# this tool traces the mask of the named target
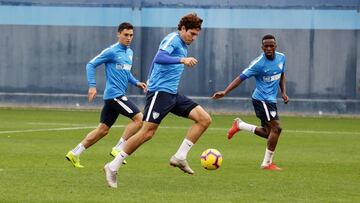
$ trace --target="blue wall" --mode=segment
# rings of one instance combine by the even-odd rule
[[[189,54],[199,59],[199,65],[194,69],[186,70],[183,76],[180,91],[193,97],[209,109],[234,112],[247,110],[251,111],[248,100],[254,87],[254,81],[250,79],[223,101],[212,101],[208,98],[215,91],[222,89],[248,65],[250,61],[260,54],[261,37],[269,32],[277,37],[278,50],[287,54],[287,91],[293,101],[289,105],[281,106],[282,111],[315,113],[319,112],[360,114],[360,82],[359,43],[360,15],[356,10],[359,6],[359,1],[346,1],[341,4],[333,1],[327,5],[322,1],[315,1],[311,4],[296,5],[292,3],[284,4],[273,4],[267,8],[258,2],[233,4],[215,3],[209,0],[207,5],[186,7],[175,6],[177,1],[168,1],[168,5],[157,6],[149,1],[111,1],[104,7],[95,6],[99,1],[88,2],[75,1],[69,6],[60,1],[28,1],[0,1],[0,39],[0,69],[0,103],[5,104],[13,103],[39,105],[72,105],[76,103],[87,106],[86,95],[87,87],[85,73],[85,64],[103,49],[116,41],[116,26],[123,21],[129,21],[135,25],[135,36],[132,46],[135,53],[134,75],[145,82],[149,66],[161,40],[166,34],[174,30],[180,17],[190,12],[197,12],[204,20],[204,27],[198,40],[191,46]],[[141,106],[143,102],[141,91],[131,87],[129,93]],[[97,75],[99,92],[103,91],[104,83],[103,69],[99,68]],[[101,105],[100,98],[94,105]],[[192,1],[184,1],[190,5]]]

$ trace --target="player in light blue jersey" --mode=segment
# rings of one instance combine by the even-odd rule
[[[285,82],[285,55],[275,51],[277,47],[275,37],[271,35],[265,35],[262,40],[262,49],[265,52],[250,63],[249,67],[242,71],[243,72],[227,86],[225,90],[217,92],[213,95],[213,99],[218,99],[222,98],[248,78],[253,76],[256,81],[256,87],[252,95],[252,101],[256,115],[261,121],[261,127],[246,123],[238,118],[235,119],[232,127],[228,133],[228,139],[232,138],[237,131],[244,130],[249,131],[263,138],[267,139],[267,146],[261,168],[269,170],[282,170],[273,163],[273,156],[282,128],[281,128],[276,104],[277,100],[277,95],[279,87],[282,93],[282,97],[285,103],[289,102],[289,98],[286,93]]]
[[[132,153],[145,142],[152,138],[159,126],[163,118],[170,112],[176,115],[190,119],[195,122],[189,130],[178,150],[170,159],[170,164],[179,168],[186,173],[193,174],[194,172],[189,166],[186,160],[188,152],[208,127],[211,122],[211,118],[207,112],[199,105],[187,97],[177,92],[180,78],[185,66],[193,66],[197,64],[197,60],[192,57],[187,57],[187,52],[188,46],[196,39],[200,32],[202,21],[196,14],[188,14],[181,19],[178,25],[178,31],[171,33],[164,38],[161,43],[158,51],[153,61],[149,75],[147,95],[142,128],[136,134],[130,138],[118,156],[111,162],[105,165],[106,179],[110,187],[117,187],[116,174],[123,160]]]
[[[115,157],[122,149],[127,140],[139,130],[142,124],[143,115],[135,104],[132,102],[125,96],[127,89],[129,83],[145,90],[147,86],[146,84],[137,80],[131,73],[133,53],[129,46],[133,38],[133,26],[129,23],[123,23],[119,25],[117,34],[118,42],[104,50],[87,64],[86,69],[89,88],[88,93],[88,98],[89,102],[93,101],[97,94],[95,76],[95,68],[99,67],[101,64],[105,64],[106,80],[105,90],[103,98],[104,102],[100,118],[100,123],[97,128],[90,132],[74,149],[69,151],[66,155],[66,158],[77,168],[82,168],[79,157],[82,152],[94,144],[108,133],[111,127],[115,122],[120,113],[132,120],[126,127],[119,141],[109,154]]]

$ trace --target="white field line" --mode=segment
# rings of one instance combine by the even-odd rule
[[[7,134],[20,133],[39,132],[60,131],[83,130],[81,129],[94,129],[98,126],[80,126],[78,127],[74,127],[56,128],[38,129],[20,130],[0,131],[0,134]],[[304,134],[335,134],[356,135],[360,135],[360,132],[340,131],[325,131],[305,130],[284,130],[283,132],[295,133]],[[186,127],[166,126],[160,126],[160,128],[167,129],[187,129],[190,127]],[[208,130],[222,131],[226,131],[229,129],[227,128],[210,128]],[[124,125],[114,125],[113,128],[123,128],[126,126]]]
[[[25,122],[25,124],[34,125],[52,125],[67,126],[88,126],[84,124],[75,124],[63,123],[59,123],[43,122]]]

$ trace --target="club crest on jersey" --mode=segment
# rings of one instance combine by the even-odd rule
[[[274,117],[276,116],[276,111],[270,111],[271,116]]]
[[[152,115],[153,119],[157,119],[158,118],[160,114],[157,112],[153,112]]]
[[[282,71],[283,68],[283,63],[279,63],[278,66]]]

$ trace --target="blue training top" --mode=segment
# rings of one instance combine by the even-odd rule
[[[285,70],[285,59],[286,59],[284,54],[279,52],[275,52],[275,58],[272,60],[267,59],[264,53],[252,61],[248,67],[240,73],[240,77],[242,81],[254,75],[256,82],[256,87],[252,95],[252,98],[258,100],[272,103],[276,103],[277,94],[278,92],[281,75]]]
[[[105,64],[106,82],[103,98],[104,100],[108,99],[112,99],[126,94],[128,82],[135,86],[136,86],[139,81],[131,74],[133,51],[127,46],[123,45],[118,42],[105,49],[98,55],[91,60],[86,66],[87,74],[87,78],[89,87],[96,87],[95,74],[95,68],[104,63]]]
[[[180,37],[178,32],[172,32],[165,37],[160,44],[158,52],[154,59],[149,72],[148,89],[150,92],[161,91],[167,92],[172,94],[176,94],[178,89],[179,82],[184,68],[184,64],[179,63],[181,58],[187,57],[187,51],[188,47],[183,41]],[[172,60],[164,56],[163,51],[167,52],[169,57],[174,58]]]

